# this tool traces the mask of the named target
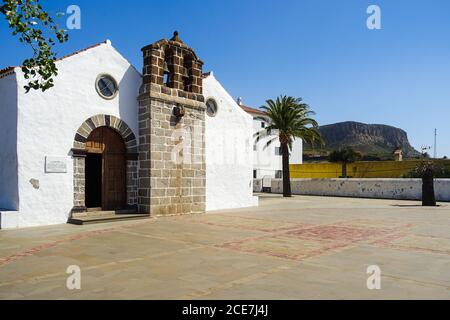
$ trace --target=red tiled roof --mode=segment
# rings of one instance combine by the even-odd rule
[[[13,70],[15,68],[13,67],[7,67],[3,69],[0,69],[0,75],[7,73]]]
[[[106,41],[101,42],[88,47],[81,50],[76,51],[72,53],[62,57],[56,60],[56,61],[60,61],[62,60],[76,55],[94,48],[107,43],[107,39]],[[21,66],[12,67],[12,66],[0,70],[0,75],[8,72],[13,70],[15,68]]]
[[[262,111],[264,110],[252,108],[242,105],[239,106],[246,112],[249,113],[262,115],[266,115],[266,112]]]

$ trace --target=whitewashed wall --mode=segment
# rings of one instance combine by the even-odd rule
[[[274,136],[271,136],[260,139],[258,142],[253,137],[253,141],[256,148],[253,152],[254,156],[253,158],[254,166],[254,170],[256,170],[256,178],[262,178],[266,176],[270,177],[275,178],[276,172],[282,170],[282,157],[276,154],[276,148],[280,148],[280,143],[278,140],[274,141],[271,145],[267,146],[267,143],[274,138]],[[268,126],[268,122],[261,119],[262,116],[257,114],[253,114],[254,119],[253,122],[253,132],[256,133],[265,129],[261,126],[263,121],[267,127]]]
[[[270,177],[275,178],[276,172],[282,170],[282,156],[276,153],[276,149],[280,147],[280,142],[276,140],[268,146],[266,144],[276,136],[269,136],[261,139],[256,143],[254,137],[253,140],[256,146],[256,150],[254,150],[254,168],[257,172],[256,179],[260,179],[266,177]],[[293,144],[290,159],[290,164],[303,164],[303,141],[300,139],[296,139]],[[254,134],[264,129],[262,125],[263,120],[261,115],[250,113],[254,119],[253,126]],[[266,122],[266,127],[270,123]]]
[[[290,159],[290,164],[292,165],[296,165],[303,164],[303,143],[302,139],[295,139],[293,143],[292,148]]]
[[[253,181],[252,176],[253,146],[252,142],[253,128],[252,117],[243,111],[211,73],[203,82],[204,95],[206,99],[214,98],[218,106],[218,111],[215,117],[206,116],[206,207],[207,211],[255,206],[259,203],[257,198],[253,196]]]
[[[419,179],[294,179],[291,181],[293,194],[302,195],[325,196],[351,197],[362,198],[397,199],[400,200],[421,200],[422,192],[422,181]],[[438,201],[450,201],[450,179],[437,179],[435,183],[435,190]],[[272,180],[272,193],[282,193],[283,189],[282,180]]]
[[[18,209],[19,204],[17,166],[17,86],[15,73],[0,75],[0,160],[0,209],[14,210]]]
[[[138,109],[137,100],[141,79],[140,74],[108,42],[58,62],[59,74],[55,79],[55,87],[43,93],[35,91],[25,94],[23,87],[26,83],[19,68],[15,68],[18,75],[18,119],[18,187],[20,198],[18,227],[25,227],[66,223],[73,205],[73,161],[70,153],[77,130],[85,120],[97,114],[113,115],[125,121],[137,136],[138,124],[137,115]],[[95,80],[101,72],[112,75],[119,84],[119,94],[114,100],[106,100],[100,97],[95,88]],[[68,173],[48,174],[44,173],[46,156],[61,156],[67,159]],[[39,189],[34,188],[30,182],[31,178],[39,181]]]

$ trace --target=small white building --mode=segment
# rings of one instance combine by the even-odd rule
[[[254,136],[253,141],[254,158],[253,163],[253,178],[256,179],[274,179],[282,179],[282,157],[280,147],[280,143],[278,140],[267,146],[268,141],[272,140],[274,136],[265,137],[258,140]],[[269,125],[270,121],[266,114],[263,110],[244,106],[240,97],[237,102],[245,112],[252,116],[253,120],[253,131],[254,135],[264,129]],[[290,156],[290,164],[303,164],[303,141],[300,139],[295,139]]]
[[[233,100],[212,74],[202,76],[201,69],[202,63],[191,49],[179,39],[177,33],[172,39],[159,41],[144,48],[144,74],[139,72],[107,41],[77,52],[57,61],[58,72],[54,87],[47,91],[32,91],[25,93],[24,87],[26,83],[20,67],[11,67],[0,71],[0,134],[2,141],[0,152],[0,228],[18,228],[66,223],[76,215],[84,216],[103,211],[133,211],[145,214],[182,214],[232,208],[256,206],[258,202],[252,193],[253,188],[251,172],[252,148],[252,120]],[[199,140],[194,140],[187,153],[200,159],[198,164],[175,164],[171,155],[178,144],[175,134],[179,130],[202,133]],[[221,162],[217,154],[237,156]],[[205,106],[213,104],[217,110],[207,112]],[[169,79],[167,83],[162,83],[163,69]],[[183,77],[184,87],[176,82]]]

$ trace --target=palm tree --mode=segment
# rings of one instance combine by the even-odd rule
[[[296,138],[302,139],[307,143],[313,144],[316,142],[324,143],[317,128],[318,124],[311,116],[315,114],[310,108],[301,98],[297,98],[285,96],[281,96],[274,100],[267,100],[265,106],[260,108],[266,112],[266,116],[269,120],[269,125],[263,130],[255,134],[257,141],[264,137],[271,137],[265,146],[266,148],[279,139],[281,149],[283,169],[283,193],[284,197],[292,197],[291,189],[289,161],[292,144]]]
[[[331,152],[329,156],[329,161],[335,163],[341,163],[342,165],[342,178],[347,178],[347,164],[356,162],[358,160],[362,158],[362,154],[349,147],[345,147],[345,148]]]

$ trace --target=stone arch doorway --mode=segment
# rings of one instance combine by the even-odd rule
[[[85,212],[90,208],[105,210],[131,209],[137,211],[137,196],[138,178],[137,174],[138,160],[138,147],[136,138],[130,127],[123,121],[114,116],[106,115],[96,115],[85,121],[78,130],[75,136],[72,154],[74,161],[74,205],[72,211],[72,215]]]
[[[121,136],[115,131],[106,126],[95,129],[89,136],[86,142],[85,181],[86,185],[85,189],[86,201],[86,207],[89,209],[106,210],[115,210],[126,209],[126,146]]]

